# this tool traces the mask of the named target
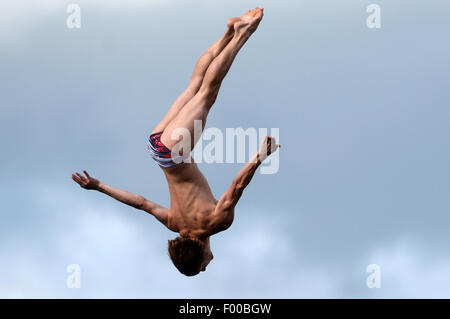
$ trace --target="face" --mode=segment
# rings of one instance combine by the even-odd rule
[[[201,271],[205,271],[207,266],[213,258],[213,255],[210,249],[208,248],[207,248],[203,262],[201,266]]]

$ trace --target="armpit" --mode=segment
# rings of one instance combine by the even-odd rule
[[[174,232],[179,232],[179,231],[178,227],[174,220],[170,211],[169,212],[167,218],[167,223],[166,227],[170,230]]]
[[[227,229],[232,225],[234,218],[234,209],[232,209],[225,211],[221,211],[214,214],[214,221],[212,221],[212,225],[211,225],[214,230],[214,233],[219,233],[217,232],[223,231]]]

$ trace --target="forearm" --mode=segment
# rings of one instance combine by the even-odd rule
[[[258,153],[252,157],[246,165],[245,165],[234,179],[231,185],[227,190],[221,197],[216,205],[216,209],[221,212],[228,212],[236,205],[243,193],[243,191],[251,181],[257,169],[261,163]]]
[[[249,161],[241,170],[235,178],[233,182],[234,184],[240,188],[244,188],[249,184],[253,177],[257,169],[260,165],[261,163],[258,153],[252,157]]]
[[[131,206],[135,208],[140,209],[142,208],[145,201],[145,197],[135,194],[131,193],[127,191],[116,188],[102,183],[101,182],[98,186],[97,190],[123,203]]]

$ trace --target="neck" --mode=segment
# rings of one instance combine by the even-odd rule
[[[210,237],[208,236],[209,237],[200,238],[196,238],[199,240],[207,247],[209,248],[210,246]]]
[[[185,231],[180,231],[179,233],[181,237],[197,239],[198,240],[209,247],[210,237],[209,235],[205,235],[205,233],[203,232]]]

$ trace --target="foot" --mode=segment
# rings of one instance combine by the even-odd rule
[[[259,24],[263,17],[263,8],[257,8],[248,11],[244,14],[237,18],[233,18],[236,19],[233,26],[236,34],[241,35],[246,35],[250,36],[257,28]]]
[[[233,33],[234,31],[234,24],[239,21],[240,18],[238,17],[232,17],[234,18],[230,18],[227,22],[227,29],[232,31]]]

